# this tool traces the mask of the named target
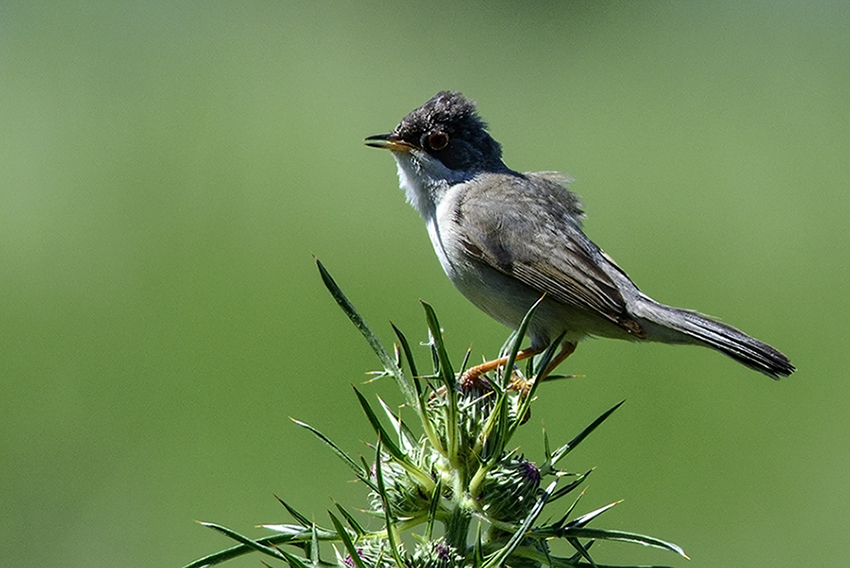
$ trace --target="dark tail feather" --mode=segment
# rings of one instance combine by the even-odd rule
[[[651,301],[652,305],[644,305],[641,316],[668,329],[678,332],[699,343],[717,350],[745,365],[776,379],[790,375],[795,369],[788,357],[769,345],[750,336],[731,326],[710,319],[695,312],[668,306]]]

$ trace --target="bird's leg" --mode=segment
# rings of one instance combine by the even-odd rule
[[[461,385],[476,381],[483,374],[503,366],[507,363],[508,357],[504,357],[489,361],[467,369],[461,377]],[[515,359],[516,362],[526,359],[540,353],[541,349],[536,349],[529,347],[518,352]]]
[[[545,379],[551,372],[574,352],[577,346],[577,343],[568,342],[563,343],[559,352],[551,361],[542,374],[538,373],[538,376],[541,376]]]
[[[503,366],[507,363],[508,357],[503,357],[494,360],[488,361],[468,369],[464,373],[461,378],[461,385],[468,385],[477,381],[483,374]],[[565,342],[558,353],[547,366],[543,373],[536,375],[545,379],[551,372],[575,351],[577,344],[570,342]],[[531,357],[540,353],[544,349],[536,349],[529,347],[518,352],[516,357],[515,362]],[[514,385],[519,390],[526,390],[520,385]]]
[[[575,351],[576,347],[576,343],[564,343],[558,353],[547,366],[543,373],[538,372],[536,376],[529,379],[523,378],[515,374],[511,380],[511,388],[520,391],[523,397],[527,395],[534,381],[539,379],[544,381],[555,368]]]

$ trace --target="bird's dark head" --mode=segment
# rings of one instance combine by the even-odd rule
[[[501,160],[501,146],[486,132],[487,124],[477,115],[475,103],[456,91],[441,91],[420,107],[409,113],[390,134],[372,136],[366,139],[367,145],[388,149],[395,152],[409,152],[414,149],[423,151],[440,162],[448,169],[459,172],[504,171],[506,167]]]

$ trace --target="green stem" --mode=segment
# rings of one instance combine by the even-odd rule
[[[446,531],[445,538],[447,543],[462,553],[466,550],[468,533],[471,520],[471,512],[459,501],[446,525]]]

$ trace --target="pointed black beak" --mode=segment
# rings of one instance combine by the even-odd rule
[[[395,152],[408,152],[415,147],[400,139],[393,133],[384,134],[369,136],[364,141],[367,146],[389,150]]]

